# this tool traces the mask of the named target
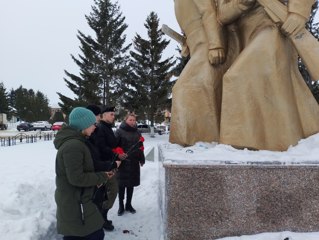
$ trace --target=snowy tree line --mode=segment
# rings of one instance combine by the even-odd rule
[[[47,120],[50,118],[49,101],[47,97],[42,92],[38,91],[35,92],[33,89],[26,89],[21,85],[19,88],[8,91],[7,90],[2,82],[0,82],[0,113],[6,113],[9,120],[13,115],[22,120],[31,122],[39,120]]]

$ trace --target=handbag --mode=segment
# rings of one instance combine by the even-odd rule
[[[95,186],[95,190],[92,197],[92,202],[96,204],[99,208],[102,208],[103,202],[107,200],[108,199],[107,196],[105,184],[100,185],[102,186],[96,187]]]

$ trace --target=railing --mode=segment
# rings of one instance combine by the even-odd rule
[[[34,134],[32,134],[20,133],[14,136],[8,136],[0,137],[0,146],[12,146],[22,143],[34,143],[42,140],[44,141],[48,141],[53,139],[55,135],[55,133],[53,132],[38,132]]]

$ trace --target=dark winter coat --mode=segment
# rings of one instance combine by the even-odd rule
[[[55,199],[57,206],[57,230],[59,234],[73,236],[86,236],[102,228],[104,221],[102,216],[95,205],[92,201],[92,197],[95,186],[107,181],[107,175],[103,172],[94,172],[93,161],[89,149],[85,143],[85,138],[81,133],[70,127],[64,127],[58,132],[54,141],[55,148],[58,150],[56,158],[56,184]],[[83,208],[83,215],[81,212],[81,201]],[[82,215],[84,218],[84,223],[82,220]]]
[[[97,148],[99,152],[100,158],[103,161],[111,161],[115,159],[117,155],[111,150],[117,147],[117,141],[113,132],[112,127],[113,125],[104,121],[100,121],[98,127],[95,131],[91,138],[92,138],[93,143]]]
[[[121,163],[117,176],[120,187],[132,187],[140,185],[140,163],[145,164],[145,158],[143,150],[139,149],[143,146],[143,143],[141,142],[135,146],[133,150],[128,153],[128,157],[123,161]],[[122,147],[126,154],[132,146],[136,144],[139,140],[141,136],[136,127],[132,127],[128,125],[124,122],[122,122],[119,128],[115,133],[115,135],[118,141],[118,146]]]
[[[115,168],[117,168],[117,166],[112,156],[112,159],[107,159],[106,157],[102,158],[98,147],[96,144],[95,137],[98,131],[98,126],[96,129],[89,139],[87,139],[86,143],[90,150],[92,157],[95,171],[110,171]]]

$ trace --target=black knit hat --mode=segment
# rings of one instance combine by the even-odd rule
[[[96,105],[88,105],[86,108],[92,111],[94,114],[96,116],[101,114],[101,110],[100,107],[99,107]]]
[[[107,107],[103,108],[102,113],[109,112],[115,112],[115,107],[113,106],[111,107]]]

